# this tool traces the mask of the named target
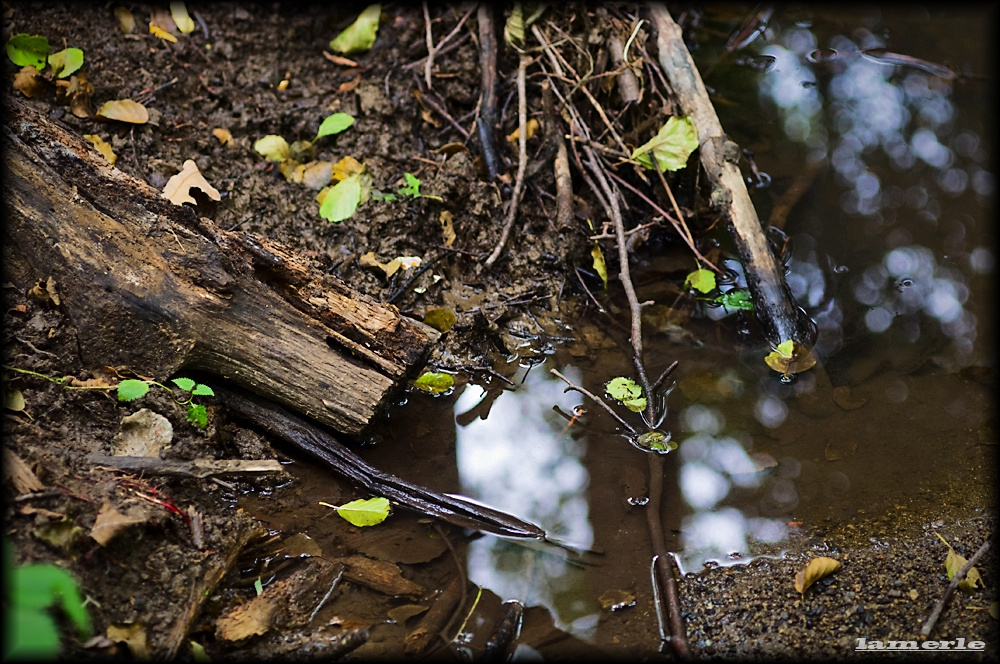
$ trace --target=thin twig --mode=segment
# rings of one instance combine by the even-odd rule
[[[426,0],[423,0],[422,6],[425,23],[425,35],[428,52],[424,68],[425,82],[428,89],[432,89],[432,70],[434,62],[434,57],[436,49],[433,40],[432,25]]]
[[[609,413],[626,429],[634,435],[638,432],[629,423],[622,418],[602,399],[596,396],[581,386],[578,385],[563,375],[557,369],[550,369],[550,372],[565,382],[568,386],[567,390],[577,391],[603,407]]]
[[[440,105],[431,98],[429,94],[423,94],[420,99],[429,107],[448,122],[455,129],[461,134],[464,140],[468,140],[471,134],[463,127]]]
[[[924,637],[929,636],[942,612],[947,605],[960,583],[985,554],[989,548],[990,544],[988,539],[979,548],[976,552],[954,576],[946,589],[944,594],[935,607],[930,616],[921,629],[920,633]]]
[[[481,90],[481,111],[478,119],[479,135],[490,181],[497,177],[499,160],[496,151],[494,133],[497,117],[495,92],[497,73],[497,45],[495,35],[492,5],[487,2],[481,2],[478,7],[477,17],[480,42]]]
[[[484,269],[490,269],[499,257],[508,238],[516,216],[524,183],[524,176],[527,164],[526,134],[527,112],[525,73],[527,65],[531,60],[529,55],[522,53],[520,56],[517,77],[519,128],[519,159],[514,188],[508,211],[507,219],[501,233],[501,237],[493,251],[484,263]]]

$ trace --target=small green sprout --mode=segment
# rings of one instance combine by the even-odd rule
[[[373,192],[373,197],[377,200],[388,202],[396,201],[400,196],[412,198],[426,198],[440,202],[444,201],[441,197],[427,194],[420,194],[421,181],[416,176],[408,172],[404,172],[404,178],[405,184],[397,190],[396,194],[387,194],[379,192]]]
[[[173,390],[163,384],[150,380],[127,379],[120,382],[117,389],[118,401],[129,402],[147,395],[152,384],[165,389],[178,404],[187,407],[187,420],[198,428],[203,429],[207,427],[207,410],[205,406],[194,402],[194,396],[214,396],[214,391],[209,387],[199,383],[189,378],[179,377],[171,381],[178,390],[191,393],[187,399],[179,399],[173,396]]]

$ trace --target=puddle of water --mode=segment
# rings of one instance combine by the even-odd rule
[[[781,207],[783,194],[799,183],[806,192],[787,216],[789,285],[819,327],[817,351],[821,366],[786,383],[764,365],[760,338],[742,333],[741,314],[706,308],[691,324],[693,339],[651,333],[645,342],[651,375],[679,360],[665,424],[680,448],[667,457],[662,518],[668,543],[684,571],[696,571],[707,562],[732,565],[759,551],[779,552],[790,534],[800,528],[818,537],[861,525],[863,541],[880,533],[864,530],[877,518],[954,517],[987,506],[992,494],[993,390],[995,293],[994,190],[991,88],[983,81],[935,76],[932,67],[891,66],[861,55],[865,49],[887,48],[964,72],[992,76],[983,40],[969,38],[976,19],[840,6],[835,17],[815,6],[806,20],[777,9],[763,39],[754,40],[745,55],[770,64],[756,71],[736,63],[730,75],[721,64],[713,76],[737,75],[752,81],[754,94],[734,110],[720,105],[723,124],[774,182],[753,195],[762,219]],[[612,419],[549,373],[553,367],[598,395],[607,379],[630,374],[630,360],[594,330],[593,315],[569,323],[593,341],[585,358],[559,347],[539,366],[515,373],[513,389],[470,385],[448,399],[417,395],[392,412],[379,444],[363,452],[372,464],[436,490],[466,495],[537,523],[565,542],[602,552],[593,566],[575,566],[559,555],[487,536],[470,542],[465,559],[469,579],[501,597],[548,608],[558,627],[590,642],[610,643],[633,623],[655,642],[650,616],[602,612],[596,599],[605,592],[626,590],[649,599],[649,548],[644,512],[647,467],[644,455],[620,436]],[[587,411],[572,426],[552,408],[571,414],[581,404]]]

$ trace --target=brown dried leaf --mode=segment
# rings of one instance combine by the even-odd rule
[[[331,54],[324,50],[323,52],[323,56],[334,64],[350,67],[358,67],[359,65],[357,62],[345,57]]]
[[[101,376],[84,380],[79,379],[74,376],[70,376],[68,383],[71,386],[75,387],[98,388],[111,388],[116,387],[116,384],[108,382],[108,381],[105,377]]]
[[[34,493],[46,488],[26,463],[12,451],[5,446],[2,451],[2,466],[4,483],[10,483],[16,494]]]
[[[46,91],[50,83],[35,67],[29,65],[22,68],[15,76],[13,84],[14,88],[29,98],[34,97]]]
[[[453,224],[453,217],[450,211],[445,210],[440,213],[440,223],[442,227],[442,231],[445,247],[452,247],[457,237]]]
[[[849,386],[845,385],[833,388],[833,400],[839,407],[845,410],[854,410],[864,406],[867,402],[865,398],[851,399],[851,391]]]
[[[526,140],[530,140],[535,133],[539,128],[540,125],[537,119],[533,118],[526,122]],[[520,127],[506,137],[508,142],[512,143],[516,143],[519,141],[520,131]]]
[[[802,594],[815,582],[832,574],[841,569],[842,565],[840,561],[827,557],[818,557],[811,560],[804,569],[797,573],[795,579],[795,589]]]
[[[397,271],[402,267],[402,263],[398,259],[394,259],[386,263],[380,263],[373,252],[368,252],[359,258],[359,263],[361,267],[376,268],[381,269],[385,274],[387,279],[391,277]]]
[[[282,551],[285,555],[292,557],[298,557],[304,555],[315,557],[322,554],[320,547],[316,541],[302,532],[285,539],[282,543],[283,548]]]
[[[104,103],[97,112],[97,117],[112,120],[135,124],[146,124],[149,120],[149,114],[146,108],[142,104],[130,99],[124,99],[122,100],[112,100]]]
[[[182,205],[186,203],[197,205],[197,201],[190,195],[190,190],[194,188],[199,189],[212,199],[216,201],[221,201],[221,194],[205,180],[194,161],[189,159],[184,162],[182,170],[170,178],[164,188],[162,196],[176,205]]]
[[[147,642],[147,632],[144,624],[140,622],[132,623],[116,623],[109,624],[106,633],[107,637],[112,641],[125,643],[133,657],[138,660],[144,660],[149,659],[151,654]]]
[[[91,537],[102,546],[106,546],[113,538],[126,528],[147,521],[142,517],[128,516],[120,512],[108,502],[104,502],[98,514],[90,533]]]

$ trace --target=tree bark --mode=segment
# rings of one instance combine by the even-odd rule
[[[332,276],[319,272],[281,245],[246,233],[222,231],[188,206],[175,206],[149,185],[110,166],[87,141],[6,94],[3,132],[6,235],[4,254],[5,278],[25,286],[28,279],[54,279],[60,307],[77,330],[81,360],[88,367],[123,365],[141,375],[164,378],[181,370],[209,372],[349,435],[360,433],[406,376],[421,363],[440,333],[352,289]]]

